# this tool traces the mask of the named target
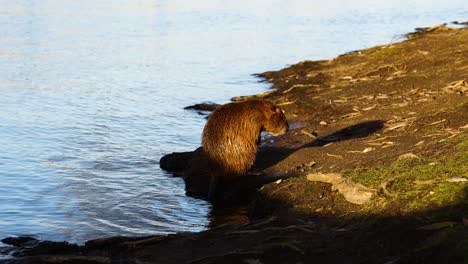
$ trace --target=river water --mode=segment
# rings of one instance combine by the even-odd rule
[[[242,1],[120,0],[116,1],[26,0],[0,0],[0,237],[30,235],[43,239],[82,243],[86,240],[104,236],[162,234],[184,231],[198,231],[207,228],[211,206],[206,202],[185,196],[183,181],[159,169],[159,157],[170,152],[192,150],[199,146],[204,117],[194,112],[182,110],[184,106],[206,101],[225,103],[231,96],[258,93],[268,88],[268,84],[260,83],[251,74],[280,68],[305,59],[327,59],[348,51],[402,40],[401,34],[411,31],[416,27],[429,26],[468,18],[467,0],[421,1],[409,0],[385,1],[268,1],[256,0]]]

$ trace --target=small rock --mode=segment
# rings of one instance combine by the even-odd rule
[[[1,240],[1,242],[6,244],[18,247],[21,246],[30,246],[38,243],[40,241],[35,238],[27,236],[21,236],[17,237],[8,237]]]
[[[412,153],[405,153],[407,154],[403,154],[399,156],[397,160],[401,160],[399,161],[404,160],[412,159],[416,159],[420,158],[416,155]]]
[[[328,123],[324,121],[320,121],[320,123],[319,124],[323,126],[327,126],[328,124]]]
[[[362,153],[366,153],[374,150],[374,148],[370,147],[369,148],[365,148],[362,152]]]
[[[364,186],[360,184],[352,182],[351,180],[344,177],[343,175],[335,173],[328,173],[326,174],[318,173],[306,175],[309,181],[316,181],[328,183],[332,184],[332,190],[336,190],[341,193],[348,202],[361,205],[365,203],[371,199],[375,191]]]
[[[183,108],[186,110],[191,110],[208,111],[212,111],[219,107],[220,105],[215,103],[209,102],[205,102],[207,103],[202,103],[189,106]]]

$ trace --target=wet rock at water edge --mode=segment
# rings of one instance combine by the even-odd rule
[[[195,104],[190,106],[184,107],[185,110],[189,110],[204,111],[210,112],[214,110],[220,106],[221,105],[214,103],[209,102],[205,103]]]

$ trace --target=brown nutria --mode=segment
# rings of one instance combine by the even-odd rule
[[[227,179],[241,175],[245,175],[254,163],[256,155],[258,140],[262,131],[265,131],[275,136],[285,133],[289,128],[288,123],[281,109],[271,102],[264,100],[250,100],[242,102],[225,104],[213,111],[204,127],[202,141],[202,150],[204,155],[208,158],[212,171],[211,175],[212,179],[211,184],[219,178]]]

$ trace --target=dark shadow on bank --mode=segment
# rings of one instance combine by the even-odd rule
[[[258,194],[252,207],[250,216],[253,223],[267,219],[275,219],[268,225],[277,228],[285,227],[285,232],[291,232],[282,239],[286,243],[294,241],[299,246],[301,254],[295,253],[289,257],[292,263],[310,263],[319,260],[329,263],[468,263],[468,231],[466,219],[468,210],[468,187],[464,187],[462,195],[455,201],[442,206],[434,204],[430,208],[411,213],[404,213],[395,208],[390,208],[386,211],[377,213],[360,214],[345,212],[324,211],[309,213],[315,211],[314,207],[322,208],[311,200],[309,205],[313,208],[307,208],[308,213],[301,213],[294,199],[273,198]],[[331,185],[317,182],[312,184],[325,186],[330,189],[324,196],[332,196],[337,195],[331,189]],[[316,196],[308,193],[308,197],[318,197],[318,192]],[[302,227],[297,230],[291,227]],[[265,260],[260,257],[259,261]],[[383,200],[387,198],[380,196]]]
[[[259,197],[257,208],[267,208],[271,211],[259,211],[252,223],[240,226],[223,226],[198,233],[180,233],[167,236],[159,235],[140,237],[116,237],[93,240],[81,246],[61,242],[39,241],[33,238],[9,238],[2,241],[11,247],[5,247],[0,253],[6,252],[16,258],[0,261],[0,263],[144,263],[242,263],[252,260],[256,263],[446,263],[466,263],[468,256],[468,229],[462,220],[466,213],[466,202],[468,198],[468,188],[465,188],[463,197],[450,206],[435,207],[429,210],[403,215],[394,212],[364,215],[346,215],[319,213],[307,214],[298,212],[293,203],[284,200]],[[278,215],[278,205],[282,207],[280,211],[288,209],[287,214]]]

